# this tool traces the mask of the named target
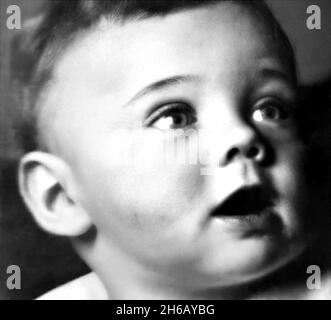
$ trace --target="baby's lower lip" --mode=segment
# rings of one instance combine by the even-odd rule
[[[241,232],[246,236],[258,236],[277,232],[275,231],[280,231],[281,226],[281,222],[279,217],[275,211],[272,207],[266,207],[255,212],[245,213],[244,212],[229,216],[225,215],[216,216],[213,218],[218,220],[227,227],[235,231]]]

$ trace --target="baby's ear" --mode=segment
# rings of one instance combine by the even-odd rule
[[[19,169],[19,186],[20,192],[27,206],[30,210],[37,223],[45,230],[53,234],[74,237],[82,235],[89,230],[92,225],[89,215],[83,209],[75,199],[75,185],[72,178],[70,169],[64,161],[57,157],[47,153],[41,152],[31,152],[23,157],[20,162]]]

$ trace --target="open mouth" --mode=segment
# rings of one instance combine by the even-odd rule
[[[212,211],[212,216],[217,217],[241,217],[253,215],[261,215],[273,206],[273,202],[274,196],[270,189],[262,186],[251,186],[247,187],[243,187],[237,190],[233,193],[218,206]]]

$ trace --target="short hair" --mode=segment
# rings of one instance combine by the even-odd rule
[[[25,96],[28,100],[27,105],[16,127],[20,144],[24,152],[28,152],[43,148],[38,127],[38,121],[40,110],[38,106],[38,101],[41,93],[51,78],[58,56],[67,48],[78,33],[94,26],[105,16],[115,21],[124,22],[134,18],[143,19],[155,16],[163,16],[186,9],[191,9],[216,3],[227,1],[239,3],[249,8],[252,13],[265,25],[270,27],[270,34],[277,46],[280,55],[288,65],[296,82],[296,65],[294,52],[290,41],[268,6],[263,0],[48,0],[43,15],[38,19],[32,31],[28,31],[29,35],[24,37],[25,43],[21,49],[17,59],[23,59],[25,71],[18,70],[25,90]]]

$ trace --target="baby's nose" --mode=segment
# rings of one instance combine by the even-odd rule
[[[213,135],[213,139],[210,139],[211,143],[209,145],[210,151],[212,152],[214,161],[216,160],[220,167],[225,166],[233,162],[243,160],[250,160],[250,161],[262,164],[266,160],[267,154],[267,148],[266,143],[262,138],[256,128],[247,121],[239,116],[232,116],[230,120],[228,116],[226,121],[221,120],[217,121],[214,121],[215,134]]]
[[[224,140],[221,142],[219,160],[219,165],[224,166],[230,163],[239,159],[250,160],[254,162],[262,163],[266,157],[266,148],[264,144],[259,137],[255,129],[246,125],[241,125],[240,127],[236,127],[229,131]]]

